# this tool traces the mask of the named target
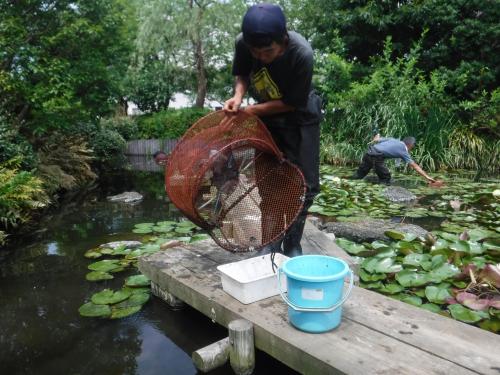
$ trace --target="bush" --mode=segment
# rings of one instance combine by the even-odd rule
[[[115,131],[121,135],[125,141],[137,139],[139,132],[138,126],[134,118],[126,116],[114,116],[116,117],[104,118],[100,120],[100,126],[106,129]]]
[[[28,170],[35,168],[37,161],[36,155],[30,143],[18,133],[17,129],[4,117],[0,114],[0,162],[5,162],[18,156],[22,156],[20,167],[23,169]]]
[[[0,226],[2,230],[0,230],[0,244],[5,243],[6,230],[28,220],[32,211],[43,207],[49,202],[42,186],[42,181],[30,172],[20,170],[21,162],[21,158],[15,158],[0,164]]]
[[[195,108],[185,108],[183,109],[170,109],[151,114],[143,115],[138,118],[139,134],[139,138],[144,139],[176,139],[182,136],[189,127],[200,118],[211,111],[207,109]]]
[[[121,166],[125,160],[124,152],[126,147],[126,142],[122,136],[117,131],[101,127],[93,136],[90,140],[90,145],[93,150],[96,160],[102,163],[104,167],[116,168]]]
[[[88,146],[84,138],[80,136],[59,135],[48,137],[43,139],[43,145],[38,152],[40,162],[38,167],[37,174],[44,182],[44,186],[48,193],[52,194],[62,190],[70,190],[83,185],[96,179],[97,175],[93,171],[91,167],[92,160],[94,159],[92,151]]]
[[[385,54],[375,65],[373,73],[364,81],[351,83],[348,89],[341,92],[327,92],[323,95],[330,100],[327,105],[326,122],[323,127],[323,150],[337,149],[333,153],[323,152],[323,160],[346,165],[354,155],[358,159],[365,151],[368,143],[375,133],[379,133],[383,136],[400,138],[409,135],[417,137],[417,146],[414,152],[415,159],[426,169],[435,170],[443,166],[444,153],[449,135],[458,121],[452,112],[450,103],[444,91],[445,83],[436,76],[426,79],[416,68],[418,47],[403,59],[392,62],[391,57],[392,46],[389,40],[386,45]],[[326,65],[326,78],[322,81],[327,82],[329,76],[338,76],[338,68],[342,65],[337,58]],[[343,69],[346,73],[350,70],[346,64]],[[329,85],[322,85],[323,89],[328,89]],[[337,72],[329,71],[337,68]]]

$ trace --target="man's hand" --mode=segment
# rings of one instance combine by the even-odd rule
[[[224,104],[224,111],[230,113],[236,113],[239,111],[242,101],[242,99],[238,96],[234,96],[226,101]]]
[[[440,180],[435,180],[433,181],[429,181],[428,183],[430,187],[435,188],[439,188],[444,186],[444,181]]]

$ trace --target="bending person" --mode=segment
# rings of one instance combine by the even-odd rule
[[[353,176],[354,179],[363,179],[370,171],[373,168],[379,179],[380,183],[389,185],[391,181],[391,174],[385,163],[385,159],[397,158],[401,159],[405,162],[419,174],[430,183],[434,183],[437,181],[430,177],[410,156],[410,152],[414,147],[416,141],[414,137],[406,137],[402,140],[391,138],[381,138],[378,133],[374,138],[363,157],[361,164],[356,172]]]

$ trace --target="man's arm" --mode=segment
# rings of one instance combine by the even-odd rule
[[[432,178],[428,175],[426,173],[418,164],[412,161],[408,165],[412,168],[419,174],[423,177],[429,182],[436,182],[436,180]]]
[[[295,109],[294,107],[286,104],[281,100],[272,100],[267,102],[256,104],[245,107],[245,112],[246,112],[259,117],[263,116],[267,116],[275,114],[294,111]]]

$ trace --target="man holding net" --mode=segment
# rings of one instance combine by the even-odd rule
[[[313,71],[313,54],[311,46],[300,34],[287,30],[285,17],[280,6],[269,4],[258,4],[249,8],[243,19],[242,32],[236,39],[232,73],[236,78],[234,96],[225,102],[224,109],[228,114],[236,113],[241,110],[259,117],[266,125],[276,144],[288,160],[298,166],[304,175],[307,190],[303,210],[286,232],[285,236],[272,244],[264,251],[280,251],[282,245],[284,254],[288,256],[295,256],[303,254],[300,243],[308,209],[311,205],[314,197],[319,191],[319,144],[321,113],[321,101],[312,89],[311,83]],[[257,102],[242,109],[241,103],[248,90]],[[272,203],[263,201],[261,205],[262,214],[272,216]],[[263,221],[265,225],[273,225],[268,221]]]

